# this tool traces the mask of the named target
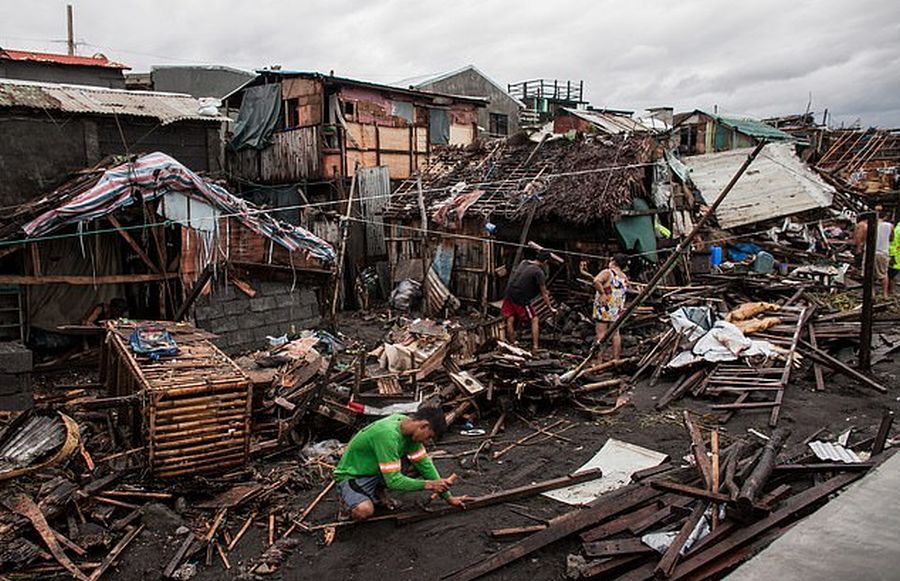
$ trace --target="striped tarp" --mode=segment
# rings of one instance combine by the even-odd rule
[[[231,194],[221,186],[206,181],[174,159],[162,153],[155,152],[107,170],[94,186],[63,205],[45,212],[22,227],[28,237],[39,237],[71,224],[87,222],[106,216],[135,203],[152,201],[171,194],[181,194],[207,203],[220,211],[222,216],[232,217],[250,229],[276,242],[291,252],[301,251],[326,263],[334,263],[335,255],[333,247],[304,228],[282,222],[271,217],[266,212]]]

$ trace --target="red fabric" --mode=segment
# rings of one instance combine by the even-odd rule
[[[501,309],[502,314],[504,318],[514,317],[521,322],[529,322],[534,316],[533,309],[529,306],[520,305],[508,299],[504,299]]]

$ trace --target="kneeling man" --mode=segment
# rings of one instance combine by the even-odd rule
[[[385,490],[411,491],[428,490],[438,494],[450,505],[464,508],[465,497],[454,497],[449,490],[451,481],[441,478],[432,461],[427,455],[423,444],[439,437],[448,429],[443,413],[438,407],[423,407],[410,416],[395,414],[376,421],[364,428],[352,438],[334,472],[334,477],[341,501],[343,511],[349,511],[349,516],[355,520],[365,520],[373,515],[376,502],[391,507],[391,502]],[[402,474],[404,461],[410,462],[422,478],[413,478]]]

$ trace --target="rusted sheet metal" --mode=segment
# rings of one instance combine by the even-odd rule
[[[199,115],[200,104],[197,98],[185,94],[133,91],[17,80],[3,80],[0,84],[0,107],[19,107],[49,111],[104,115],[120,115],[155,118],[164,125],[183,120],[218,122],[228,121],[228,117]]]

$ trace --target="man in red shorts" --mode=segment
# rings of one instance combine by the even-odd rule
[[[516,339],[515,329],[517,321],[530,322],[533,348],[539,350],[539,320],[531,306],[531,302],[540,294],[552,313],[557,313],[551,303],[550,296],[547,290],[544,268],[551,255],[547,250],[540,250],[534,259],[523,260],[514,270],[508,283],[502,305],[502,314],[506,321],[507,337],[510,342],[515,343]]]

